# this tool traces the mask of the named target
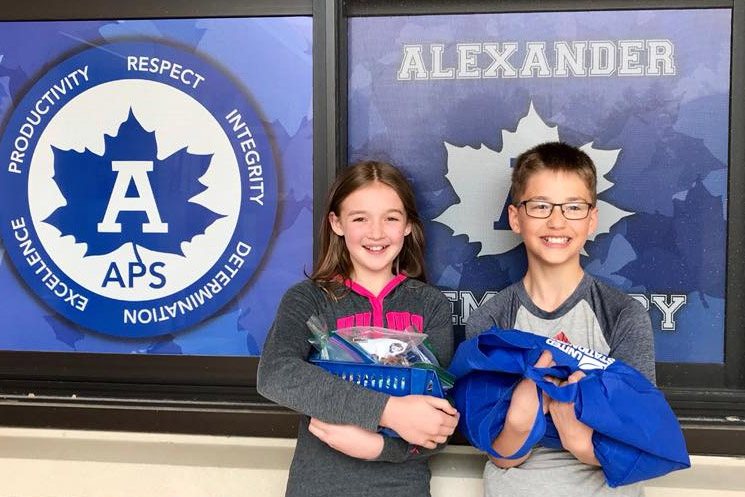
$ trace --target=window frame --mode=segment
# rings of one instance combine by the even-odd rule
[[[162,0],[124,4],[110,0],[85,0],[68,4],[48,1],[11,4],[0,15],[0,20],[125,19],[299,15],[313,17],[313,101],[314,233],[318,230],[326,189],[347,158],[347,18],[368,16],[505,12],[698,8],[731,7],[733,18],[726,292],[725,361],[722,366],[666,363],[657,364],[658,380],[681,421],[691,453],[743,456],[745,444],[745,336],[737,325],[745,320],[745,262],[740,256],[745,245],[745,195],[737,195],[745,190],[745,0],[610,1],[516,0],[497,2],[482,0],[410,0],[285,0],[242,2],[235,0]],[[258,357],[136,356],[131,355],[0,351],[0,423],[7,426],[283,437],[296,436],[298,415],[263,398],[255,391]],[[314,242],[314,259],[319,247]]]

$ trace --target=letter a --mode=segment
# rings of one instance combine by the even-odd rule
[[[428,79],[428,75],[422,56],[422,45],[404,45],[404,55],[397,76],[397,80],[403,80],[401,81],[411,80],[413,72],[415,80],[424,80]]]
[[[112,161],[112,170],[118,173],[115,182],[103,220],[97,224],[98,233],[118,233],[122,231],[120,223],[116,222],[118,216],[121,211],[141,211],[147,214],[148,222],[142,224],[142,233],[168,233],[168,224],[162,222],[148,177],[146,173],[153,170],[153,163],[149,161]],[[134,181],[139,197],[127,197],[126,194],[131,181]]]

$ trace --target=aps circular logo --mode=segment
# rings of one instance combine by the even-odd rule
[[[104,333],[126,337],[143,337],[174,332],[209,317],[238,293],[257,269],[273,232],[277,208],[277,179],[270,141],[249,96],[226,74],[207,60],[191,52],[155,42],[125,42],[102,45],[82,52],[52,68],[36,81],[12,113],[0,145],[0,156],[7,163],[0,182],[1,230],[5,248],[26,284],[49,306],[73,322]]]

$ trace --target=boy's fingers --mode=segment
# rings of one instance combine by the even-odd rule
[[[544,375],[544,380],[554,384],[554,385],[559,386],[561,385],[561,380],[555,377],[546,375],[545,377]]]
[[[548,350],[544,350],[536,362],[534,367],[550,367],[554,361],[551,352]]]
[[[549,409],[553,399],[544,392],[542,392],[542,399],[543,403],[542,405],[542,409],[543,415],[547,413]]]
[[[584,372],[580,370],[573,372],[567,379],[566,382],[568,384],[575,383],[579,381],[586,376]]]

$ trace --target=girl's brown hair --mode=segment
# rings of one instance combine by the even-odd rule
[[[409,183],[400,171],[392,165],[384,162],[368,161],[361,161],[347,167],[337,177],[328,194],[323,220],[319,233],[320,249],[318,258],[310,278],[334,295],[344,288],[342,282],[350,277],[353,267],[344,239],[331,229],[329,218],[331,211],[339,217],[342,202],[355,191],[377,182],[393,189],[398,195],[402,202],[407,219],[411,226],[411,233],[404,238],[403,247],[394,262],[394,271],[405,272],[408,276],[422,281],[426,280],[423,254],[424,250],[424,239],[423,226],[417,211],[413,191]]]

